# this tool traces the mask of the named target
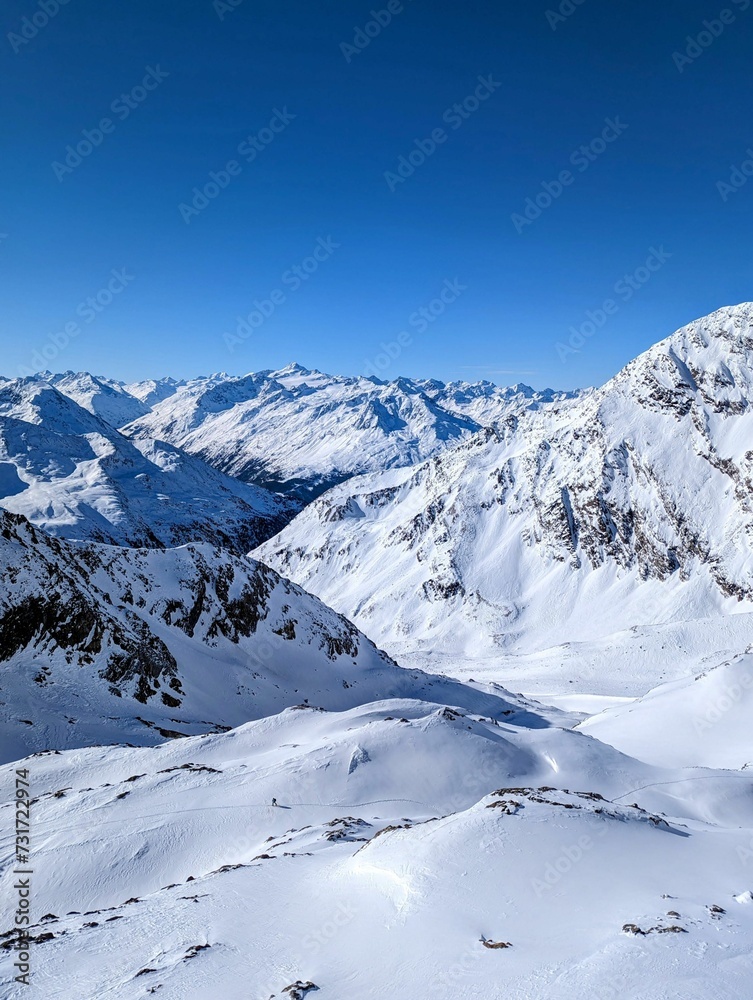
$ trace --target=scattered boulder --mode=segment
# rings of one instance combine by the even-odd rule
[[[512,947],[511,942],[499,941],[493,941],[481,936],[480,941],[484,947],[491,950],[504,949]]]
[[[291,984],[282,990],[282,996],[287,994],[288,1000],[304,1000],[309,992],[318,991],[319,987],[311,981],[304,982],[299,980],[295,983]],[[269,999],[274,1000],[274,995]]]

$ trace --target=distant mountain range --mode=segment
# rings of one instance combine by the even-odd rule
[[[388,383],[374,378],[334,377],[293,364],[277,372],[262,372],[235,379],[220,375],[178,386],[147,413],[124,426],[124,433],[138,437],[144,435],[167,441],[201,458],[227,474],[308,500],[335,484],[357,474],[405,466],[425,460],[487,426],[506,421],[507,417],[551,402],[572,398],[574,394],[537,392],[523,385],[502,389],[490,383],[450,383],[400,378]]]
[[[332,376],[294,364],[278,371],[266,371],[238,377],[220,373],[187,381],[168,378],[125,383],[83,372],[41,373],[35,378],[0,381],[9,391],[28,392],[35,382],[44,382],[93,415],[137,442],[144,439],[170,444],[241,481],[261,486],[298,501],[307,501],[356,474],[406,466],[427,459],[484,428],[504,423],[509,416],[578,398],[579,393],[536,391],[522,383],[505,389],[487,381],[444,383],[434,379],[415,380],[400,378],[388,383],[375,378]]]
[[[23,515],[52,534],[71,539],[89,539],[121,545],[173,546],[192,541],[207,541],[240,554],[274,534],[300,509],[294,502],[231,478],[173,446],[144,437],[129,439],[92,411],[123,412],[139,401],[120,394],[89,376],[63,378],[58,387],[45,380],[29,378],[0,383],[0,506]]]

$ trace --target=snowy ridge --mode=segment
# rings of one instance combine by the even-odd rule
[[[128,388],[113,380],[87,373],[75,373],[70,371],[63,374],[44,373],[43,377],[59,391],[90,412],[116,428],[149,412],[149,406],[135,396]]]
[[[701,673],[658,687],[630,704],[610,709],[584,722],[580,730],[631,755],[665,766],[700,766],[704,764],[733,769],[753,769],[753,742],[750,737],[750,721],[753,708],[753,654],[749,651],[733,659],[709,668]]]
[[[183,381],[177,381],[169,377],[159,379],[149,379],[123,385],[124,390],[144,404],[149,409],[157,403],[162,401],[172,395],[182,386],[187,384]],[[116,426],[121,426],[122,422]]]

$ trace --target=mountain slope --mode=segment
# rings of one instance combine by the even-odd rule
[[[5,734],[0,751],[6,761],[36,750],[124,740],[139,744],[242,723],[306,701],[338,710],[381,697],[421,697],[501,717],[517,714],[546,726],[520,699],[511,705],[505,692],[493,685],[486,691],[400,667],[373,646],[352,624],[261,564],[198,544],[175,549],[130,549],[86,543],[70,543],[48,536],[20,517],[2,512],[0,516],[0,567],[7,586],[0,596],[0,665],[3,671],[0,716]]]
[[[280,529],[298,508],[294,504],[257,487],[242,484],[172,446],[147,439],[129,439],[46,381],[35,379],[19,379],[0,385],[0,504],[7,509],[22,514],[52,534],[73,539],[86,538],[115,544],[169,546],[191,541],[209,541],[242,554]]]
[[[753,655],[749,652],[690,677],[658,687],[632,703],[607,710],[581,724],[581,731],[636,757],[665,766],[675,766],[680,763],[690,766],[709,765],[736,769],[753,768],[753,741],[750,724],[753,701]]]
[[[480,384],[417,382],[402,378],[388,384],[377,379],[334,377],[293,364],[277,372],[263,372],[239,378],[195,380],[155,405],[150,414],[124,427],[124,433],[150,436],[171,442],[235,477],[308,498],[355,474],[409,465],[431,455],[481,429],[480,421],[500,420],[522,409],[537,407],[557,397],[550,393],[538,394],[524,386],[505,391],[488,383]]]
[[[382,701],[343,713],[298,709],[221,734],[150,748],[97,748],[40,756],[28,760],[35,827],[32,946],[35,981],[44,974],[45,996],[59,1000],[99,996],[131,1000],[155,993],[168,998],[288,998],[482,1000],[504,995],[512,1000],[647,999],[746,997],[752,973],[753,898],[744,859],[753,835],[753,779],[744,772],[651,768],[577,732],[505,726],[420,701]],[[0,947],[0,974],[8,1000],[24,997],[26,987],[12,983],[14,951]],[[0,768],[4,810],[11,812],[17,765]],[[7,859],[0,872],[6,899],[18,877]],[[15,855],[8,822],[0,838],[3,859]]]
[[[752,609],[753,588],[753,305],[722,310],[686,327],[636,359],[605,386],[574,401],[524,412],[416,467],[351,480],[318,499],[275,538],[258,549],[256,555],[351,618],[379,644],[399,655],[441,649],[446,656],[464,659],[537,651],[565,642],[599,639],[621,629]]]

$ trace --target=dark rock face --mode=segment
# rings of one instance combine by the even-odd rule
[[[94,609],[84,600],[82,595],[75,595],[67,602],[60,593],[53,593],[48,596],[29,595],[6,611],[0,618],[0,660],[8,659],[20,650],[45,637],[58,646],[75,650],[83,654],[97,653],[101,650],[103,622]]]
[[[180,690],[180,683],[177,678],[177,662],[162,640],[150,633],[145,625],[141,625],[138,630],[143,638],[135,645],[127,639],[123,644],[126,650],[122,653],[112,653],[109,664],[100,674],[119,692],[123,687],[134,685],[135,689],[133,696],[136,700],[146,704],[150,697],[156,694],[162,680],[169,679],[177,682],[177,689]],[[179,707],[181,700],[163,693],[163,702],[172,707]]]
[[[86,543],[67,543],[49,536],[21,517],[0,510],[0,562],[7,585],[0,594],[0,664],[26,651],[38,667],[35,682],[44,686],[55,683],[56,663],[90,668],[110,694],[178,709],[186,695],[176,652],[188,637],[208,656],[222,644],[245,645],[248,658],[261,667],[271,656],[268,635],[283,643],[304,643],[320,661],[343,658],[354,664],[365,640],[354,626],[290,584],[263,564],[195,544],[172,550],[130,549]],[[249,669],[249,679],[261,676]]]
[[[2,542],[0,546],[7,577],[14,580],[15,586],[0,598],[0,661],[6,661],[24,649],[63,653],[67,662],[85,665],[104,658],[100,676],[111,684],[111,693],[131,692],[136,699],[144,703],[154,694],[161,681],[176,677],[176,661],[162,640],[151,632],[147,624],[127,608],[119,617],[108,594],[96,594],[89,585],[88,574],[98,563],[93,550],[85,550],[85,556],[79,564],[66,550],[65,544],[48,537],[19,516],[1,512]]]

